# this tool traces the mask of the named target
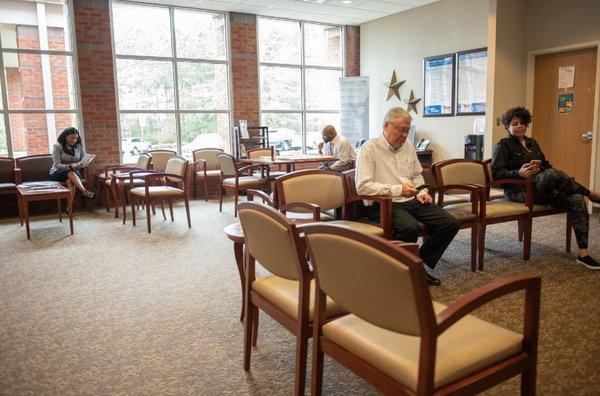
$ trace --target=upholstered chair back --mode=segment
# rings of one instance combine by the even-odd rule
[[[193,150],[193,158],[194,162],[201,160],[205,160],[206,162],[207,170],[212,170],[219,169],[220,164],[219,163],[218,155],[223,153],[223,149],[213,148],[201,148],[203,149]]]
[[[232,155],[222,153],[217,155],[220,167],[222,173],[225,178],[230,177],[235,177],[237,172],[236,167],[236,160]]]
[[[344,184],[343,175],[338,172],[323,170],[308,170],[304,171],[298,171],[290,173],[280,178],[281,182],[281,198],[284,202],[280,201],[282,204],[299,202],[317,204],[321,209],[321,211],[327,211],[332,209],[336,209],[343,206],[345,202]],[[309,210],[297,208],[293,211],[308,211]]]
[[[42,155],[36,155],[23,157],[15,159],[16,167],[21,169],[21,182],[44,181],[49,179],[49,173],[51,166],[52,168],[53,160],[51,154],[46,154]]]
[[[177,155],[175,151],[167,150],[152,150],[148,152],[151,155],[153,167],[153,170],[161,172],[165,171],[168,160],[173,157]]]
[[[484,186],[487,186],[486,169],[482,162],[468,159],[456,159],[446,161],[436,164],[437,179],[437,183],[445,185],[454,184],[476,184]],[[445,192],[447,194],[463,194],[470,192],[466,190],[452,189]]]
[[[188,160],[180,156],[176,156],[170,159],[169,159],[166,165],[165,172],[166,173],[180,176],[181,178],[185,178],[187,168]],[[167,177],[168,180],[174,182],[182,182],[179,178]]]
[[[13,158],[0,157],[0,183],[14,183],[15,181],[14,173],[15,163]]]
[[[150,155],[146,153],[143,153],[139,155],[136,165],[137,168],[144,169],[149,169],[150,167],[151,161],[152,159]]]
[[[259,159],[262,157],[270,157],[272,154],[272,149],[270,148],[258,148],[256,149],[248,150],[247,154],[249,159]]]
[[[318,225],[305,227],[307,246],[310,252],[313,268],[321,290],[349,312],[379,327],[409,335],[417,336],[421,335],[418,304],[428,304],[431,308],[431,300],[427,292],[427,299],[420,301],[416,296],[414,287],[426,288],[424,274],[410,274],[421,266],[418,259],[408,253],[401,253],[383,239],[334,226]],[[415,279],[422,279],[422,284],[413,284]]]
[[[268,206],[256,203],[246,202],[238,206],[239,219],[244,233],[246,247],[249,253],[253,257],[272,274],[291,280],[300,280],[300,264],[299,255],[296,244],[297,235],[294,227],[290,225],[282,214]]]

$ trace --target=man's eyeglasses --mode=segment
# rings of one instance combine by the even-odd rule
[[[403,134],[408,134],[409,132],[410,128],[401,128],[396,126],[390,122],[387,123],[398,133]]]

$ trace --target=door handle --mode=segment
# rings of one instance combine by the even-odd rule
[[[593,133],[590,131],[581,135],[581,137],[584,141],[585,140],[591,141],[593,138]]]

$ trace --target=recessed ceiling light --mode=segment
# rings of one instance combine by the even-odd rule
[[[345,4],[350,4],[353,2],[350,0],[343,0],[342,3]]]

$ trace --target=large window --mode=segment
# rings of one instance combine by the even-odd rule
[[[0,83],[1,87],[0,104],[0,156],[8,156],[20,157],[30,155],[48,153],[58,134],[67,127],[73,126],[80,129],[80,114],[76,89],[78,85],[70,29],[72,19],[70,2],[65,0],[31,1],[1,0],[0,5]]]
[[[112,3],[113,26],[122,154],[125,162],[133,161],[142,152],[152,149],[171,149],[190,159],[194,149],[206,147],[216,147],[230,151],[230,124],[227,41],[225,15],[221,14],[163,6],[150,6],[117,2]]]
[[[339,130],[339,78],[343,76],[343,31],[341,27],[335,26],[266,18],[259,18],[260,107],[262,124],[270,128],[270,142],[279,150],[285,152],[315,152],[321,137],[320,132],[325,125],[332,124]]]

